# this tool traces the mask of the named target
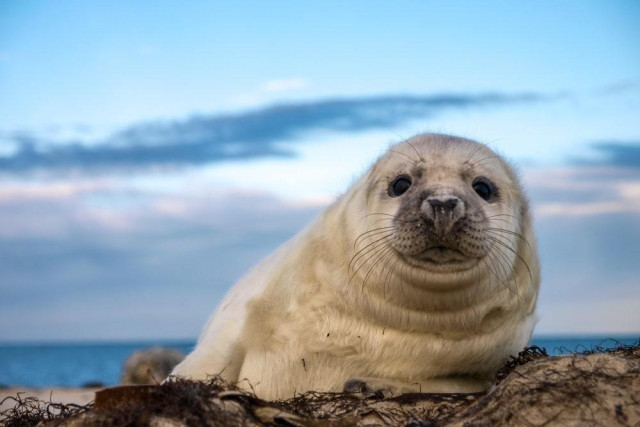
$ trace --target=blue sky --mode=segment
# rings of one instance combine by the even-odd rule
[[[533,203],[543,268],[538,333],[640,333],[640,119],[640,4],[634,1],[500,2],[177,2],[22,1],[0,3],[0,222],[0,340],[194,338],[221,296],[248,268],[309,222],[391,143],[421,131],[449,132],[487,142],[518,164]]]

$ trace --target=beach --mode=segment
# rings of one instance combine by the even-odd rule
[[[561,356],[549,356],[538,348],[527,349],[510,361],[497,373],[495,385],[483,393],[457,394],[441,394],[415,393],[386,397],[381,395],[363,399],[351,394],[312,392],[283,401],[273,402],[264,401],[249,392],[236,389],[215,377],[209,382],[173,381],[161,385],[111,387],[98,394],[94,408],[82,412],[67,407],[58,417],[52,417],[42,404],[35,409],[25,405],[19,412],[7,417],[5,421],[19,422],[27,419],[31,422],[54,420],[61,425],[153,425],[157,424],[181,426],[192,425],[223,426],[232,425],[254,426],[271,425],[329,425],[339,423],[343,425],[403,425],[416,420],[426,423],[451,426],[476,425],[508,426],[513,425],[599,425],[616,426],[637,425],[640,421],[640,412],[637,397],[640,390],[640,347],[636,345],[617,349]],[[91,400],[96,389],[53,389],[51,401],[85,403]],[[36,390],[21,389],[31,395],[48,400],[47,389]],[[3,395],[15,394],[19,389],[2,389]]]

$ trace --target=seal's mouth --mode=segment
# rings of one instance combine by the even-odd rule
[[[403,260],[409,265],[415,268],[423,270],[427,270],[438,273],[449,274],[453,272],[460,272],[472,269],[477,265],[481,258],[466,255],[457,249],[441,246],[435,246],[426,249],[417,255],[412,255],[400,254]]]
[[[469,260],[470,259],[457,249],[444,246],[433,246],[416,255],[415,258],[436,264],[458,264]]]

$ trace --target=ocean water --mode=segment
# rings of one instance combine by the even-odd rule
[[[156,346],[174,348],[186,354],[193,349],[195,342],[159,342],[152,342],[90,343],[56,344],[0,344],[0,385],[7,386],[43,387],[52,386],[80,387],[90,383],[99,383],[105,386],[118,385],[124,361],[134,352]]]
[[[90,383],[99,383],[105,386],[112,386],[118,384],[124,362],[133,352],[155,346],[170,347],[181,351],[186,354],[194,347],[195,342],[172,342],[85,343],[63,344],[0,344],[0,386],[46,387],[51,386],[80,387]],[[558,355],[589,350],[596,347],[613,348],[621,344],[628,345],[637,343],[640,339],[640,335],[604,337],[600,336],[582,337],[534,337],[532,344],[546,349],[549,354]]]

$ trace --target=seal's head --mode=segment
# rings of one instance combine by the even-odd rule
[[[533,238],[527,204],[517,177],[512,168],[499,156],[485,145],[467,139],[437,134],[422,134],[391,147],[372,168],[367,178],[367,219],[359,227],[354,260],[364,264],[362,249],[367,247],[371,255],[368,263],[396,265],[392,273],[420,286],[434,290],[449,290],[471,285],[491,275],[498,282],[512,280],[520,268],[530,269],[524,249]]]

